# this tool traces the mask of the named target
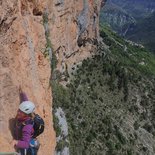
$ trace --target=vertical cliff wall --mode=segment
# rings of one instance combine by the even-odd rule
[[[48,13],[49,11],[49,21],[50,37],[54,51],[55,55],[57,56],[58,62],[58,66],[57,64],[58,69],[62,72],[65,71],[66,64],[67,64],[69,68],[75,62],[77,62],[83,59],[89,55],[91,50],[99,38],[99,17],[98,19],[101,4],[101,0],[67,0],[54,0],[52,3],[50,0],[48,5],[49,7]],[[103,4],[104,0],[102,3]]]
[[[42,52],[45,48],[46,41],[44,27],[42,21],[42,13],[47,1],[42,1],[35,3],[35,1],[31,1],[23,0],[19,1],[13,0],[11,1],[7,0],[0,2],[0,45],[1,43],[0,50],[0,152],[13,151],[15,150],[11,144],[12,138],[11,133],[9,127],[11,119],[15,117],[18,108],[19,102],[19,94],[18,89],[20,85],[27,94],[30,100],[34,102],[36,106],[36,110],[45,120],[45,133],[40,136],[41,147],[39,153],[40,154],[47,154],[53,150],[55,145],[55,137],[52,125],[51,103],[52,103],[51,93],[51,89],[49,86],[49,81],[51,74],[50,64],[48,59],[43,56]]]
[[[36,104],[36,111],[44,118],[46,125],[44,134],[40,136],[41,147],[38,154],[42,155],[45,154],[50,155],[54,152],[55,144],[55,134],[53,130],[51,107],[52,109],[52,100],[51,89],[49,83],[51,74],[50,61],[48,57],[45,58],[44,53],[47,44],[47,40],[45,33],[44,21],[42,17],[45,12],[48,16],[48,23],[49,39],[51,40],[53,51],[57,57],[58,61],[57,68],[63,72],[67,64],[69,68],[74,62],[77,62],[85,57],[89,56],[91,48],[95,47],[95,44],[99,36],[98,17],[101,1],[99,0],[91,1],[93,0],[32,0],[6,0],[4,1],[0,1],[0,75],[0,152],[14,151],[12,144],[11,146],[12,137],[10,129],[11,120],[15,117],[19,102],[19,94],[18,89],[20,85],[27,94],[30,100]]]

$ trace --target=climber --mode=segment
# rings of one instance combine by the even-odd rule
[[[19,106],[19,108],[17,112],[16,118],[15,133],[15,138],[12,143],[12,144],[15,148],[20,154],[21,155],[36,155],[39,147],[39,143],[36,139],[32,138],[34,133],[34,127],[33,129],[34,122],[33,120],[35,107],[34,102],[33,104],[30,100],[29,102],[28,99],[25,93],[20,89],[20,97],[22,102]]]

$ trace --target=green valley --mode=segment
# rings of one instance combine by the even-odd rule
[[[70,154],[75,155],[138,155],[142,154],[144,155],[148,154],[152,155],[155,154],[155,123],[154,119],[155,113],[155,96],[154,94],[155,90],[154,86],[155,78],[154,79],[155,71],[155,57],[141,46],[132,42],[123,39],[113,32],[107,27],[102,26],[100,32],[103,42],[98,43],[95,53],[92,57],[84,60],[80,63],[74,65],[71,72],[66,71],[67,73],[63,75],[56,70],[53,73],[57,78],[52,81],[54,109],[53,113],[55,114],[58,108],[62,108],[66,116],[68,127],[68,135],[63,137],[63,132],[57,117],[55,115],[55,129],[57,132],[57,137],[62,137],[57,144],[57,152],[69,146]],[[66,76],[64,85],[60,84],[64,76]]]

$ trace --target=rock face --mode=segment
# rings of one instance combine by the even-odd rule
[[[92,48],[99,36],[99,20],[98,18],[100,9],[101,1],[99,0],[94,1],[90,0],[77,0],[79,1],[71,0],[65,0],[67,1],[61,0],[62,1],[55,0],[52,4],[51,2],[48,4],[49,8],[49,26],[51,37],[52,45],[55,51],[55,53],[58,59],[58,69],[63,72],[65,69],[66,64],[70,66],[74,63],[72,62],[77,62],[91,54],[90,53],[90,50],[87,49]]]
[[[53,129],[51,108],[52,106],[52,98],[50,85],[49,85],[51,73],[50,63],[49,59],[44,56],[44,52],[47,44],[47,40],[45,34],[45,29],[43,25],[43,20],[42,16],[46,11],[48,14],[48,27],[50,35],[49,35],[53,48],[58,60],[58,68],[63,72],[66,65],[70,65],[90,55],[90,49],[94,46],[99,36],[98,17],[101,1],[99,0],[94,1],[90,0],[80,0],[76,1],[72,0],[54,0],[50,1],[46,0],[23,0],[19,1],[13,0],[12,1],[7,0],[3,1],[0,1],[0,75],[0,152],[4,152],[15,151],[11,144],[12,138],[11,132],[12,128],[12,118],[14,118],[20,102],[18,89],[20,85],[28,96],[30,100],[34,102],[36,106],[36,112],[40,114],[44,119],[46,124],[44,133],[39,137],[41,144],[39,152],[40,155],[47,154],[51,155],[54,151],[55,145],[55,133]]]
[[[49,154],[46,152],[52,152],[55,146],[55,135],[52,126],[51,104],[52,100],[51,95],[51,89],[49,86],[50,72],[50,65],[48,60],[44,58],[42,51],[45,47],[45,41],[44,28],[42,22],[42,12],[45,4],[41,2],[35,8],[36,4],[25,0],[19,1],[14,0],[12,1],[5,1],[1,2],[0,11],[1,9],[0,28],[0,41],[1,45],[0,50],[0,107],[0,138],[1,136],[0,145],[0,152],[15,151],[11,144],[12,138],[10,129],[11,123],[12,118],[14,118],[19,104],[19,94],[18,89],[20,85],[28,96],[30,100],[34,102],[36,106],[37,112],[44,118],[46,125],[45,129],[45,133],[40,137],[41,146],[40,150],[40,154]]]

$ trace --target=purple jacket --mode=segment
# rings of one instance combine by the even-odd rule
[[[18,125],[19,123],[18,127],[16,124],[16,127],[15,132],[16,138],[18,141],[17,145],[16,146],[17,148],[21,148],[25,149],[29,148],[29,143],[31,139],[33,132],[33,125],[31,124],[23,125],[23,128],[22,125],[23,122],[18,121]],[[28,101],[28,99],[25,93],[23,92],[21,93],[20,94],[20,98],[21,102],[26,101]],[[31,118],[29,118],[25,121],[24,122],[31,120],[29,119]]]

